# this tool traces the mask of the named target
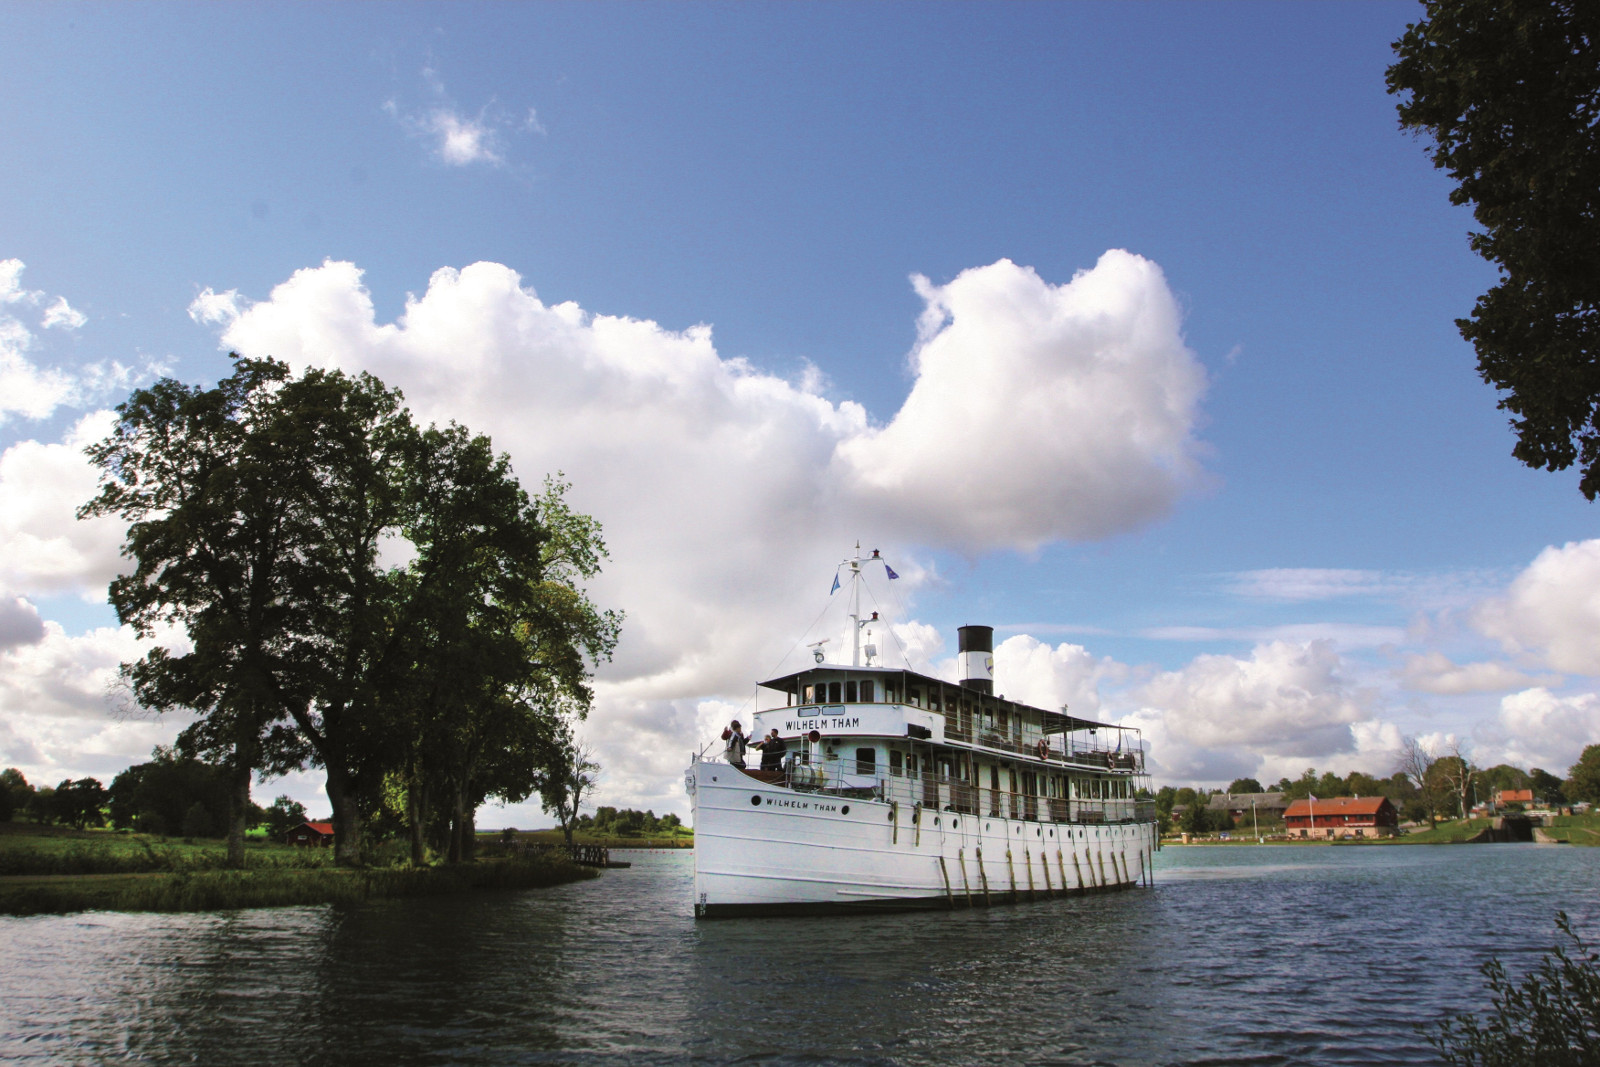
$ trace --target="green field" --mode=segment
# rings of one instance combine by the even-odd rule
[[[1553,825],[1546,828],[1546,833],[1557,840],[1579,845],[1600,846],[1600,814],[1585,814],[1587,815],[1557,816],[1552,821]]]
[[[598,871],[576,866],[560,853],[487,858],[468,864],[429,867],[375,866],[352,870],[333,867],[331,849],[297,848],[257,838],[246,844],[246,870],[224,870],[225,848],[221,841],[190,841],[100,830],[82,831],[24,823],[0,823],[0,914],[22,915],[90,910],[177,911],[356,902],[378,898],[548,886],[596,876]],[[401,850],[384,847],[382,851],[396,855]]]
[[[679,828],[676,832],[634,836],[598,835],[580,832],[574,833],[574,843],[578,845],[595,845],[613,849],[658,849],[693,848],[694,832],[688,828]],[[540,830],[536,831],[516,831],[515,836],[516,841],[564,848],[566,842],[560,830]],[[480,840],[487,842],[497,842],[501,840],[503,831],[487,831],[479,833]]]

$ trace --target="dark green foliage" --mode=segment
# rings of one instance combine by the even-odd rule
[[[132,766],[113,779],[109,793],[109,809],[112,825],[118,829],[133,829],[161,835],[220,837],[227,832],[229,812],[229,783],[224,769],[179,755],[170,748],[156,747],[149,762]],[[201,814],[190,817],[197,808]]]
[[[1557,926],[1571,946],[1556,945],[1519,983],[1511,981],[1499,959],[1491,959],[1481,967],[1492,995],[1492,1009],[1482,1018],[1468,1014],[1441,1022],[1427,1040],[1439,1051],[1445,1063],[1462,1067],[1591,1067],[1600,1061],[1600,958],[1573,931],[1565,913],[1558,913]]]
[[[1558,805],[1568,802],[1562,779],[1540,768],[1532,768],[1529,773],[1530,785],[1537,799],[1548,805]]]
[[[1230,794],[1247,793],[1257,793],[1264,792],[1260,782],[1253,778],[1236,778],[1227,788],[1226,792]]]
[[[27,811],[31,802],[34,790],[27,782],[19,769],[12,767],[0,772],[0,822],[11,822],[17,815]]]
[[[1458,183],[1449,198],[1457,205],[1470,205],[1481,230],[1470,235],[1471,247],[1500,271],[1500,282],[1478,299],[1470,317],[1457,322],[1463,337],[1475,345],[1481,377],[1505,393],[1498,405],[1511,413],[1517,439],[1512,455],[1527,465],[1554,471],[1580,463],[1580,489],[1591,501],[1600,490],[1600,122],[1600,5],[1585,0],[1427,0],[1424,20],[1411,26],[1394,47],[1398,60],[1387,72],[1388,90],[1398,96],[1401,127],[1431,138],[1430,157]]]
[[[1576,763],[1570,768],[1563,790],[1567,798],[1572,801],[1600,802],[1600,743],[1585,747]]]
[[[80,830],[90,826],[98,827],[104,825],[104,810],[108,797],[107,791],[99,780],[92,778],[85,778],[77,780],[65,780],[58,784],[51,799],[55,819]]]
[[[575,823],[577,828],[599,836],[632,837],[646,836],[661,833],[670,834],[682,825],[677,815],[668,814],[658,818],[652,810],[641,811],[600,806],[593,816],[580,816]]]
[[[280,840],[292,829],[307,821],[307,815],[304,806],[285,795],[280,795],[266,811],[264,819],[268,836],[274,840]]]

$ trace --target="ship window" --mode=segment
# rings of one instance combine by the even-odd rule
[[[864,680],[859,683],[859,696],[860,702],[868,703],[874,702],[874,683],[870,680]]]
[[[857,702],[858,696],[857,692],[858,684],[855,680],[850,680],[845,683],[845,702],[849,703],[853,703]]]
[[[923,699],[921,687],[913,687],[908,690],[909,701],[915,706],[921,706]]]
[[[897,691],[895,687],[890,684],[886,684],[885,689],[885,702],[891,703],[895,703]]]
[[[803,702],[807,704],[817,703],[815,692],[816,687],[810,684],[806,684],[803,689]]]
[[[841,683],[837,682],[831,682],[827,684],[829,703],[839,703],[841,700]]]
[[[875,749],[870,747],[856,749],[856,773],[866,775],[875,774]]]
[[[902,775],[902,764],[903,760],[902,753],[897,750],[891,750],[889,754],[889,760],[890,774],[897,777]]]

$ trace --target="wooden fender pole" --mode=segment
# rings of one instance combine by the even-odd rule
[[[912,819],[914,827],[914,846],[920,846],[921,812],[921,808],[920,804],[914,804],[913,808]]]
[[[1080,892],[1084,891],[1085,885],[1082,871],[1079,860],[1074,850],[1073,857],[1077,887]]]
[[[1046,885],[1046,890],[1047,898],[1053,898],[1055,894],[1051,884],[1048,866],[1048,857],[1046,852],[1041,850],[1041,864]]]
[[[981,848],[979,845],[975,850],[980,876],[980,880],[985,907],[993,906],[990,897],[989,886]]]
[[[892,831],[892,844],[897,844],[898,838],[898,814],[899,808],[897,799],[891,802],[890,816]]]
[[[974,906],[973,897],[964,857],[964,848],[958,848],[958,859],[960,863],[963,882],[967,906],[970,908]]]
[[[1105,854],[1103,845],[1097,845],[1097,856],[1099,868],[1099,882],[1102,889],[1108,885],[1105,873]]]
[[[1008,846],[1006,853],[1011,889],[1011,903],[1016,904],[1019,899],[1017,886],[1014,869],[1012,849]]]
[[[1057,854],[1058,864],[1063,895],[1067,892],[1067,881],[1064,868],[1064,860],[1061,849],[1058,844]]]
[[[948,906],[951,911],[955,907],[946,865],[942,852],[938,858],[938,860],[947,896]]]
[[[1034,901],[1036,897],[1035,885],[1031,865],[1031,857],[1030,850],[1025,847],[1025,867],[1027,874],[1029,897],[1030,902]]]
[[[1133,881],[1126,855],[1125,848],[1121,854],[1122,861],[1123,879],[1124,883],[1132,885]]]

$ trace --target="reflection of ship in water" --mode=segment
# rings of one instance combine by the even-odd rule
[[[818,643],[815,667],[762,682],[752,736],[760,739],[776,729],[786,748],[782,763],[759,771],[696,758],[686,775],[695,825],[695,911],[699,917],[973,906],[1128,887],[1149,882],[1156,839],[1153,804],[1134,797],[1146,777],[1138,732],[1023,704],[993,694],[992,627],[970,625],[959,629],[958,684],[877,662],[877,649],[860,634],[879,620],[860,616],[862,569],[883,560],[858,555],[844,562],[850,583],[850,663],[827,663]]]

